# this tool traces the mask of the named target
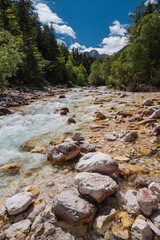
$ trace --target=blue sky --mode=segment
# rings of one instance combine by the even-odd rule
[[[82,51],[89,51],[95,48],[100,53],[104,53],[110,55],[118,51],[127,44],[126,29],[129,23],[128,21],[129,19],[128,14],[134,11],[137,5],[140,5],[142,1],[140,0],[73,0],[33,0],[40,19],[42,23],[52,23],[55,30],[58,41],[60,44],[63,40],[71,50],[74,47],[78,47]]]

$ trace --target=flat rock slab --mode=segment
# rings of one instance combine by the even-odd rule
[[[118,170],[118,165],[115,161],[110,155],[99,152],[95,153],[89,153],[85,155],[85,156],[80,159],[76,166],[76,170],[80,172],[93,172],[102,173],[107,175],[111,175]]]
[[[80,149],[77,143],[78,142],[72,141],[74,142],[65,142],[61,144],[60,144],[52,149],[48,155],[47,158],[47,160],[53,163],[57,164],[62,162],[71,160],[77,157],[77,156],[80,152]]]
[[[15,236],[21,233],[26,234],[28,233],[30,228],[31,222],[30,220],[23,220],[19,222],[12,225],[7,229],[5,230],[5,234],[8,240],[9,237],[9,239],[13,237],[17,237]]]
[[[98,173],[93,173],[84,172],[77,174],[75,178],[75,184],[77,185],[79,192],[83,195],[89,196],[97,202],[100,203],[106,198],[116,191],[118,190],[118,186],[116,182],[111,178],[108,176],[102,175]]]
[[[96,213],[97,209],[94,205],[79,197],[74,195],[75,194],[70,191],[65,191],[60,194],[54,197],[52,208],[57,217],[73,225],[79,225],[90,222],[93,220]]]
[[[149,216],[151,215],[153,210],[157,210],[158,208],[158,199],[155,195],[154,196],[152,191],[146,188],[143,188],[138,191],[137,196],[138,203],[142,212],[146,215]]]
[[[32,203],[33,195],[31,193],[25,192],[20,193],[16,194],[11,197],[7,198],[6,203],[6,207],[7,211],[9,214],[10,215],[16,215],[26,210]]]

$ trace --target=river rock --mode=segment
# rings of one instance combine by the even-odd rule
[[[69,109],[67,107],[63,107],[65,108],[60,109],[60,115],[67,115],[68,112],[69,114]]]
[[[145,220],[141,219],[136,219],[133,225],[132,226],[131,231],[132,235],[132,239],[143,240],[152,240],[153,238],[153,234],[148,224]]]
[[[118,165],[115,161],[110,155],[99,152],[95,153],[89,153],[85,155],[85,156],[80,159],[76,166],[76,170],[82,172],[93,172],[102,173],[108,175],[110,175],[114,173],[118,169]]]
[[[67,123],[69,124],[73,124],[71,123],[76,124],[76,120],[72,117],[68,118]]]
[[[144,118],[140,115],[135,115],[137,116],[134,116],[128,120],[131,122],[140,121],[144,120],[142,119]]]
[[[147,99],[149,100],[144,100],[142,104],[144,106],[152,106],[154,103],[155,102],[151,99]]]
[[[55,224],[57,221],[56,217],[54,213],[52,213],[50,209],[45,209],[43,213],[41,214],[42,216],[42,221],[44,222],[48,222],[52,224]]]
[[[8,172],[13,172],[19,170],[21,167],[21,165],[17,163],[12,163],[10,164],[4,165],[0,167],[0,170]]]
[[[93,220],[97,210],[95,206],[94,205],[79,197],[74,195],[75,194],[69,191],[65,191],[63,192],[62,192],[58,195],[54,197],[52,208],[57,217],[71,224],[72,225],[79,225],[90,222]]]
[[[151,107],[149,107],[145,110],[143,112],[144,115],[150,115],[154,113],[158,108],[159,107],[153,106]]]
[[[31,223],[31,221],[27,219],[28,220],[23,220],[17,223],[11,225],[11,227],[9,227],[9,228],[5,230],[5,234],[7,238],[11,239],[12,237],[16,237],[17,235],[21,233],[21,234],[24,233],[22,234],[27,234],[29,231]]]
[[[131,189],[127,191],[124,196],[124,201],[127,211],[132,214],[138,214],[140,213],[140,209],[137,199],[137,191],[131,190]]]
[[[56,164],[59,163],[66,161],[72,160],[72,159],[76,158],[79,153],[80,153],[80,149],[77,143],[78,142],[63,142],[65,143],[60,144],[52,149],[48,155],[47,158],[48,162],[49,161]]]
[[[157,197],[153,195],[152,191],[146,188],[143,188],[138,191],[137,196],[138,203],[142,212],[146,215],[149,216],[151,215],[153,210],[157,210],[158,208],[158,201]]]
[[[37,202],[34,203],[33,207],[29,208],[28,210],[29,216],[28,214],[28,219],[33,222],[36,216],[42,212],[45,208],[46,205],[45,200],[44,202],[41,198],[40,203],[39,201],[36,205],[35,203]],[[37,201],[39,200],[35,200]]]
[[[131,116],[133,115],[129,113],[124,111],[120,111],[116,114],[119,115],[120,115],[126,118],[127,116]]]
[[[6,197],[4,197],[0,199],[0,221],[5,219],[6,217],[6,212],[7,214],[6,209],[6,204],[5,206],[6,201]]]
[[[152,119],[160,118],[160,109],[159,109],[155,111],[150,117]]]
[[[103,113],[99,112],[96,113],[96,118],[102,120],[106,119],[106,117]]]
[[[134,182],[134,184],[135,186],[140,188],[141,186],[141,188],[146,187],[147,187],[153,182],[160,183],[160,178],[155,177],[151,175],[142,175],[138,177]]]
[[[65,98],[65,95],[61,95],[60,94],[59,99],[61,99]]]
[[[160,135],[160,126],[159,125],[155,127],[153,131],[153,133],[157,133],[155,134]]]
[[[6,115],[11,114],[11,111],[9,109],[2,107],[0,107],[0,117],[2,115]]]
[[[160,210],[155,211],[152,215],[151,218],[151,219],[155,226],[160,230]]]
[[[102,175],[98,173],[92,173],[84,172],[76,175],[75,180],[75,184],[77,185],[79,192],[83,195],[88,196],[92,198],[97,202],[100,203],[106,198],[116,191],[118,190],[118,186],[116,182],[111,178],[108,176]]]
[[[78,132],[74,132],[76,133],[72,136],[72,139],[75,141],[79,141],[77,142],[84,140],[85,138],[85,137],[82,133]]]
[[[116,214],[116,210],[114,208],[110,208],[106,210],[103,214],[99,214],[96,218],[94,222],[94,226],[93,224],[95,232],[99,234],[104,234],[111,226],[112,222],[114,219]]]
[[[148,188],[152,191],[154,195],[158,198],[158,199],[160,203],[160,183],[158,183],[152,182],[149,186]]]
[[[7,211],[9,214],[10,215],[16,215],[20,213],[25,211],[32,203],[33,195],[31,193],[25,192],[20,193],[16,194],[11,197],[7,198],[6,203],[6,207]]]
[[[55,230],[55,226],[48,222],[44,222],[44,233],[45,235],[49,235],[53,233]]]
[[[128,132],[123,138],[123,142],[133,142],[138,136],[136,131],[132,131],[134,132]]]
[[[39,195],[40,190],[39,186],[29,186],[23,189],[25,190],[22,191],[32,193],[33,196],[35,197]]]
[[[116,136],[107,134],[107,135],[104,136],[104,140],[112,141],[116,141]]]
[[[95,146],[86,141],[85,140],[81,146],[80,144],[80,151],[83,153],[95,152]]]

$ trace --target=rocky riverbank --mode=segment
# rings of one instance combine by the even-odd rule
[[[45,171],[38,170],[33,172],[28,172],[24,177],[24,181],[10,193],[0,200],[0,226],[1,232],[0,239],[50,239],[83,240],[136,239],[141,240],[160,239],[160,129],[160,97],[159,93],[149,94],[140,94],[113,92],[107,92],[102,94],[101,89],[95,91],[89,90],[85,95],[92,96],[86,104],[94,106],[96,110],[92,121],[88,122],[84,132],[76,132],[72,135],[65,136],[57,141],[51,141],[49,145],[38,145],[34,138],[21,145],[22,148],[33,153],[43,154],[47,160],[43,163],[45,166]],[[66,103],[66,107],[58,110],[59,118],[72,118],[76,121],[65,122],[69,126],[78,124],[78,115],[73,116]],[[15,164],[5,165],[0,168],[6,174],[12,174],[15,179],[21,169],[21,165]]]
[[[39,99],[41,99],[53,96],[60,95],[60,97],[65,97],[64,94],[71,90],[64,88],[47,87],[45,88],[36,88],[24,86],[18,87],[20,86],[9,85],[11,86],[0,86],[0,116],[9,114],[13,112],[13,108],[24,105],[27,105]]]

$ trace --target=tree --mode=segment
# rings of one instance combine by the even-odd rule
[[[91,66],[91,74],[89,76],[89,83],[92,85],[98,86],[106,84],[105,83],[105,81],[101,78],[100,73],[100,63],[98,60],[94,62]]]
[[[10,34],[8,31],[1,30],[0,33],[0,83],[2,84],[6,84],[9,78],[11,78],[16,75],[17,72],[19,68],[20,64],[22,64],[24,54],[20,51],[19,47],[21,39],[18,39]]]

